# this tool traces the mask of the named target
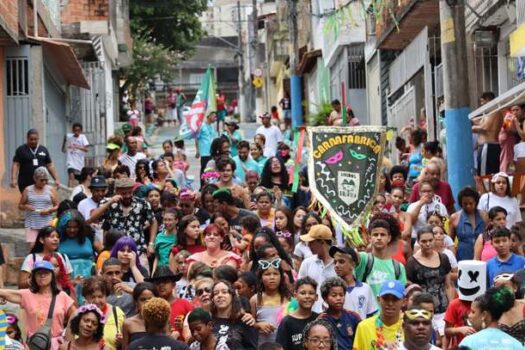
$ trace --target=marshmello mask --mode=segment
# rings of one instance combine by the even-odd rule
[[[458,262],[458,281],[457,279],[459,299],[466,301],[474,301],[479,296],[485,293],[487,284],[487,276],[486,263],[482,261],[470,260],[465,260]]]

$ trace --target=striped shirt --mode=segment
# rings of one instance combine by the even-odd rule
[[[27,187],[27,204],[32,205],[35,209],[35,211],[26,211],[25,222],[25,227],[33,229],[39,229],[47,225],[51,221],[53,217],[53,213],[46,215],[41,215],[39,211],[44,209],[48,209],[53,207],[51,192],[51,188],[48,184],[44,187],[41,193],[37,193],[35,190],[35,185],[30,185],[32,186]]]

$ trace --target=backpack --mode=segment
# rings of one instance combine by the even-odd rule
[[[46,350],[50,349],[51,345],[51,329],[54,310],[56,298],[56,295],[53,295],[49,310],[47,319],[43,326],[40,327],[29,339],[27,343],[30,350]]]
[[[367,278],[372,271],[374,263],[374,257],[372,253],[368,253],[368,257],[367,262],[365,269],[365,271],[363,275],[362,282],[366,282]],[[401,269],[399,261],[392,259],[393,267],[394,267],[395,279],[398,280],[401,274]]]

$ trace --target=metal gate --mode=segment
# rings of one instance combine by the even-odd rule
[[[10,181],[10,176],[12,163],[11,161],[18,146],[26,142],[25,137],[26,133],[31,127],[31,99],[32,91],[30,63],[29,57],[30,49],[29,45],[22,45],[18,47],[10,47],[5,49],[5,67],[2,67],[5,79],[3,83],[5,87],[3,97],[5,102],[4,107],[4,141],[5,167],[6,171],[2,180],[3,185],[7,186]]]

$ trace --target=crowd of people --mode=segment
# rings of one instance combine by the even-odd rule
[[[520,205],[511,191],[511,177],[504,171],[492,175],[487,193],[466,186],[455,199],[446,178],[445,162],[438,142],[427,142],[425,129],[411,128],[408,148],[403,138],[396,141],[401,156],[392,163],[385,160],[370,214],[361,232],[367,244],[350,248],[330,212],[313,204],[306,167],[300,168],[298,190],[291,191],[296,150],[269,113],[261,116],[261,124],[253,140],[244,139],[236,123],[226,119],[221,135],[217,130],[217,113],[211,112],[195,137],[197,156],[200,160],[200,185],[186,181],[189,163],[182,140],[165,140],[161,156],[150,153],[139,126],[124,128],[124,135],[111,137],[107,145],[108,156],[96,169],[83,165],[88,144],[78,123],[64,145],[68,153],[68,169],[56,169],[36,130],[27,132],[27,141],[15,153],[11,185],[21,191],[19,209],[25,213],[26,239],[30,250],[20,267],[18,289],[0,289],[0,301],[20,305],[19,314],[0,312],[0,348],[40,349],[214,349],[357,350],[380,349],[492,349],[511,350],[525,348],[525,263]],[[58,184],[57,171],[67,171],[71,185],[75,185],[71,198],[60,201],[54,187],[48,183],[52,176]]]

